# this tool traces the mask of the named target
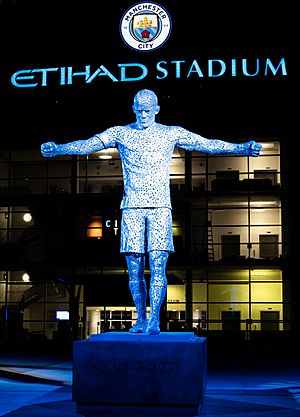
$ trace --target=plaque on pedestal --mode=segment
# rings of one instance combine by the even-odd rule
[[[74,342],[73,367],[73,401],[76,401],[77,412],[82,415],[93,416],[170,416],[175,417],[198,416],[203,402],[206,384],[206,338],[194,336],[194,333],[160,333],[159,335],[135,334],[124,332],[109,332],[91,336],[87,340]]]

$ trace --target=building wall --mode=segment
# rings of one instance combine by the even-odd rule
[[[57,310],[69,310],[77,304],[76,326],[82,328],[81,336],[103,330],[103,319],[97,314],[107,308],[117,317],[119,311],[130,311],[131,318],[124,313],[117,319],[109,318],[109,325],[125,328],[137,318],[131,300],[121,305],[116,292],[108,290],[107,282],[113,283],[118,275],[126,287],[128,279],[124,258],[119,255],[120,221],[119,203],[122,190],[122,171],[118,153],[112,149],[102,160],[103,152],[87,157],[59,157],[45,161],[38,151],[23,150],[1,151],[0,168],[1,181],[0,206],[0,244],[2,249],[0,281],[0,299],[3,323],[7,327],[12,314],[6,314],[9,306],[21,314],[20,319],[26,334],[41,333],[48,339],[56,338],[61,326],[54,315]],[[187,175],[184,152],[178,150],[174,152],[171,168],[171,191],[173,202],[173,231],[176,253],[170,257],[168,272],[170,278],[166,300],[166,312],[167,330],[193,328],[197,331],[223,330],[226,312],[240,312],[240,330],[250,329],[259,331],[262,326],[262,312],[278,312],[277,326],[279,330],[288,329],[290,321],[290,301],[286,288],[291,278],[282,274],[290,244],[285,239],[281,196],[284,191],[281,186],[280,144],[278,140],[263,141],[262,157],[254,158],[235,156],[210,156],[193,153],[191,161],[192,173]],[[224,258],[224,236],[239,236],[238,254],[235,245],[232,255]],[[98,302],[83,293],[92,293],[95,282],[104,284]],[[276,236],[278,242],[261,243],[260,235]],[[21,277],[27,271],[31,280],[25,283]],[[185,188],[186,180],[193,185],[190,191]],[[190,278],[192,282],[191,292],[186,290]],[[78,285],[84,288],[76,299]],[[260,255],[272,253],[271,246],[275,250],[274,256]],[[69,289],[76,289],[70,299]],[[190,259],[191,265],[186,265],[186,259]]]

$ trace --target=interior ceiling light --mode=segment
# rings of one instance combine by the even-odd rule
[[[23,216],[23,220],[28,223],[29,222],[32,220],[32,215],[29,213],[25,213]]]
[[[29,282],[30,281],[30,277],[28,273],[24,273],[22,276],[22,280],[25,282]]]
[[[100,152],[99,154],[99,158],[102,159],[112,159],[112,155],[107,152]]]

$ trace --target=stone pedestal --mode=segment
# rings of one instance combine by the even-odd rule
[[[161,416],[183,417],[199,415],[204,396],[206,384],[206,338],[200,337],[195,337],[193,333],[160,333],[159,335],[133,334],[125,332],[110,332],[92,336],[88,339],[74,342],[73,359],[73,399],[76,403],[77,413],[90,416]]]

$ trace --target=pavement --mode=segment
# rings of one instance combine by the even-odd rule
[[[212,417],[300,417],[300,364],[278,358],[270,361],[230,362],[220,359],[208,364],[207,387],[204,403],[201,410],[201,416]],[[72,358],[49,353],[47,355],[39,354],[0,352],[0,416],[13,417],[80,417],[80,414],[76,413],[76,404],[72,400]]]

